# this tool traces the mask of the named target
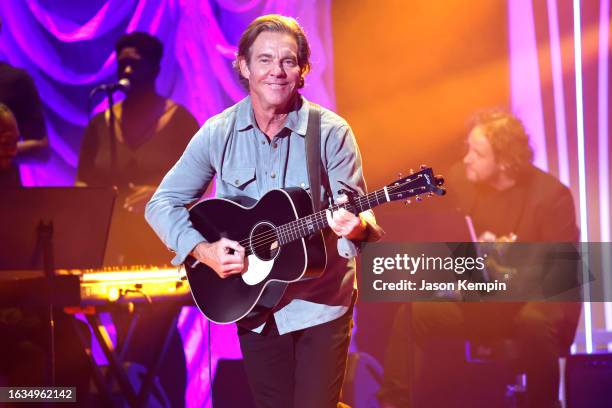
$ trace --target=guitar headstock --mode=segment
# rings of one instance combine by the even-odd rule
[[[407,200],[407,203],[410,203],[409,198],[416,197],[416,201],[421,201],[423,196],[442,195],[446,194],[446,190],[440,187],[445,183],[443,177],[439,176],[434,176],[432,168],[421,166],[421,170],[417,172],[405,177],[401,177],[396,181],[390,184],[385,187],[389,201]]]

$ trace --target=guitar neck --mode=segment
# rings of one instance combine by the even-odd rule
[[[415,196],[417,201],[421,199],[420,195],[425,194],[429,195],[445,195],[445,190],[439,187],[444,183],[444,179],[433,175],[432,169],[422,166],[422,170],[416,173],[411,172],[411,175],[400,179],[382,188],[362,196],[355,197],[354,199],[342,204],[338,204],[304,217],[276,227],[273,233],[264,233],[259,239],[264,241],[259,241],[273,246],[287,244],[309,236],[329,226],[326,215],[326,211],[336,211],[343,208],[352,213],[358,214],[388,202],[408,199]],[[250,239],[240,241],[245,246],[247,254],[252,254]],[[269,241],[271,236],[275,236],[274,243]]]
[[[387,192],[387,187],[386,187],[356,198],[353,203],[349,202],[336,205],[280,226],[276,229],[279,239],[279,244],[283,245],[306,237],[319,231],[329,226],[326,215],[326,210],[336,211],[341,208],[353,213],[361,213],[384,203],[391,201]]]

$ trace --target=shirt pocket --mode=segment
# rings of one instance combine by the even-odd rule
[[[288,173],[286,177],[285,183],[285,187],[299,187],[308,191],[310,191],[309,186],[309,182],[308,177],[307,175],[297,174],[297,175]]]
[[[255,181],[256,177],[256,173],[255,168],[249,167],[244,167],[240,168],[225,168],[221,177],[231,194],[256,195],[256,189],[257,189]]]

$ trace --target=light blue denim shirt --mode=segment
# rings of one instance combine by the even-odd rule
[[[181,264],[196,245],[205,240],[192,226],[185,205],[199,198],[212,180],[216,178],[216,197],[246,196],[257,199],[272,189],[296,186],[308,189],[309,183],[305,153],[305,141],[310,103],[302,96],[296,109],[289,113],[284,129],[270,141],[258,128],[255,121],[250,96],[208,120],[192,139],[182,156],[164,178],[146,208],[145,217],[164,243],[177,254],[171,262],[176,265]],[[355,259],[357,248],[352,241],[327,233],[326,238],[328,261],[325,273],[319,278],[291,284],[274,312],[275,321],[280,334],[302,329],[333,320],[343,315],[349,308],[355,284]],[[331,189],[330,194],[336,199],[343,181],[361,194],[366,191],[359,151],[351,129],[345,120],[329,110],[321,108],[321,160],[327,172]],[[320,196],[323,208],[328,205],[323,187]],[[376,234],[379,230],[372,218],[367,219]],[[338,251],[330,251],[335,245]],[[261,331],[263,325],[254,331]]]

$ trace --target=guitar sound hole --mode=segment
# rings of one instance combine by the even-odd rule
[[[252,251],[258,258],[266,261],[274,259],[280,250],[278,239],[274,225],[266,222],[263,222],[256,225],[251,232],[250,241]]]

